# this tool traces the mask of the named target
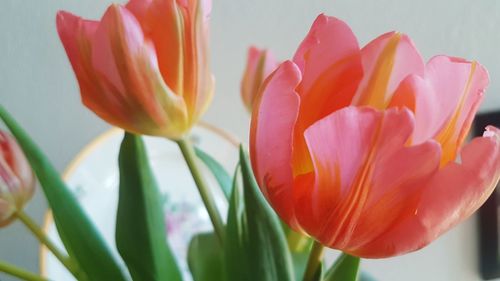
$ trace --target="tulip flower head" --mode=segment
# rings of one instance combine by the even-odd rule
[[[259,49],[253,46],[248,49],[247,63],[241,83],[241,93],[242,99],[248,111],[251,112],[258,95],[260,87],[268,76],[276,69],[279,64],[270,51],[263,49]]]
[[[173,139],[178,139],[184,136],[206,110],[213,96],[214,81],[209,69],[208,54],[208,25],[211,6],[211,0],[132,0],[124,6],[110,5],[100,21],[86,20],[67,12],[62,11],[57,14],[57,29],[78,81],[83,102],[86,106],[107,122],[134,133],[167,137]]]
[[[0,227],[7,226],[15,217],[16,210],[21,210],[24,206],[33,196],[35,185],[35,179],[31,168],[26,158],[21,149],[13,137],[4,132],[0,131]]]
[[[500,175],[500,131],[496,128],[488,126],[484,135],[465,144],[467,134],[489,81],[487,71],[479,63],[449,56],[435,56],[425,64],[413,43],[406,35],[395,32],[385,33],[361,48],[351,30],[345,23],[336,18],[319,15],[292,60],[282,63],[261,88],[260,98],[254,107],[250,140],[251,160],[260,188],[280,217],[293,229],[307,234],[325,245],[359,257],[376,258],[395,256],[420,249],[469,216],[482,205],[494,189]]]

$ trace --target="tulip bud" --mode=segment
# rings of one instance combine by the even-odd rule
[[[241,95],[244,103],[248,111],[251,112],[255,102],[256,102],[260,87],[268,76],[276,69],[279,64],[272,55],[270,51],[263,49],[259,49],[253,46],[249,48],[246,67],[241,83]]]
[[[0,227],[8,225],[15,217],[15,212],[22,209],[27,202],[32,198],[34,192],[35,180],[32,170],[24,154],[13,137],[4,132],[0,131]]]

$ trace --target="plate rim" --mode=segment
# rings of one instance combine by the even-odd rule
[[[69,164],[65,167],[61,176],[64,182],[68,180],[83,161],[89,155],[101,144],[113,136],[124,131],[123,129],[117,127],[113,127],[101,133],[86,144],[83,147],[72,159]],[[195,126],[206,129],[221,137],[237,148],[241,142],[239,139],[232,134],[216,126],[204,121],[199,121]],[[44,244],[40,244],[39,249],[39,268],[40,274],[44,277],[48,277],[46,266],[47,266],[46,255],[50,253],[48,249]],[[47,235],[49,226],[53,223],[53,218],[51,209],[48,206],[44,216],[42,227],[42,231]]]

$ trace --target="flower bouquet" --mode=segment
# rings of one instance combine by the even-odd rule
[[[449,56],[436,56],[425,63],[409,37],[397,32],[385,33],[361,48],[347,23],[333,17],[319,15],[292,58],[283,62],[277,62],[269,51],[251,47],[241,85],[242,98],[251,116],[249,154],[245,143],[240,145],[238,165],[228,172],[213,157],[191,143],[190,132],[210,104],[215,88],[209,65],[208,44],[211,0],[131,0],[126,4],[109,6],[100,21],[86,20],[68,12],[57,13],[57,30],[77,78],[83,103],[99,117],[125,131],[119,154],[119,199],[116,217],[116,245],[107,245],[75,197],[46,157],[6,109],[0,106],[0,117],[12,134],[0,132],[0,227],[19,218],[77,280],[89,281],[154,280],[185,280],[166,238],[164,216],[159,191],[141,135],[155,136],[177,144],[188,166],[213,226],[213,232],[197,234],[192,238],[187,256],[190,274],[194,281],[245,280],[349,281],[369,278],[359,273],[360,258],[385,258],[405,254],[422,248],[475,212],[493,191],[500,177],[500,131],[492,125],[486,128],[483,136],[466,143],[470,127],[489,81],[486,69],[477,62]],[[36,177],[51,208],[64,249],[58,248],[22,209],[34,192]],[[201,168],[203,164],[216,178],[229,205],[227,213],[220,213]],[[45,277],[1,261],[0,270],[24,280],[49,280]],[[327,264],[323,257],[325,247],[342,251],[334,264]],[[119,261],[109,250],[115,246],[120,255]]]

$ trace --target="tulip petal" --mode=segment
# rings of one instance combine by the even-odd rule
[[[80,90],[83,97],[90,97],[98,103],[105,101],[100,93],[100,88],[96,80],[91,63],[91,46],[90,39],[95,33],[99,23],[96,21],[85,20],[68,12],[60,11],[57,14],[56,21],[57,31],[65,49],[79,84]],[[115,116],[121,112],[114,107],[109,109]]]
[[[299,106],[299,98],[295,90],[301,79],[300,69],[291,61],[286,61],[274,72],[261,88],[262,92],[254,108],[252,117],[250,147],[252,164],[257,182],[266,197],[271,203],[283,220],[291,226],[296,228],[293,209],[292,192],[292,166],[288,166],[291,161],[293,128],[297,117]]]
[[[297,125],[295,129],[293,162],[295,176],[312,171],[312,165],[304,138],[304,132],[310,125],[331,113],[350,104],[362,75],[362,70],[359,46],[357,40],[348,25],[337,18],[319,15],[313,24],[308,34],[298,49],[294,57],[294,61],[299,67],[304,75],[298,90],[301,97],[301,107]]]
[[[394,93],[390,101],[388,108],[397,107],[401,108],[405,107],[409,109],[413,112],[415,112],[416,103],[415,99],[415,95],[413,89],[413,79],[422,79],[418,76],[414,75],[411,75],[402,81]]]
[[[359,49],[357,40],[352,31],[346,23],[336,18],[326,16],[321,14],[315,20],[308,34],[299,47],[293,59],[303,74],[303,78],[301,84],[301,96],[309,92],[310,88],[318,77],[333,65],[349,57],[358,55]]]
[[[412,142],[419,143],[434,137],[443,146],[443,164],[455,159],[457,150],[462,144],[470,128],[473,118],[482,99],[483,93],[488,83],[488,75],[484,67],[474,62],[469,62],[462,59],[443,56],[438,56],[431,59],[426,66],[425,76],[412,75],[408,77],[400,84],[393,97],[389,106],[406,106],[415,112],[416,126]]]
[[[397,146],[401,148],[385,152],[380,151],[380,157],[371,164],[375,166],[368,199],[358,220],[349,240],[344,241],[343,249],[348,251],[362,247],[387,231],[397,222],[400,217],[414,210],[412,206],[418,203],[418,199],[422,188],[436,172],[439,166],[441,151],[439,144],[432,140],[414,146],[406,147],[402,142]]]
[[[334,113],[311,126],[305,134],[315,169],[314,191],[309,190],[311,208],[306,207],[305,211],[312,209],[315,213],[302,213],[302,204],[295,210],[301,225],[316,225],[315,229],[304,229],[325,244],[338,249],[344,249],[363,242],[379,230],[369,229],[375,227],[388,228],[393,219],[389,216],[379,222],[378,212],[394,216],[396,208],[406,206],[401,200],[411,200],[423,181],[432,176],[438,167],[439,161],[439,145],[433,141],[410,147],[405,146],[407,139],[411,136],[414,125],[413,115],[406,109],[392,109],[385,112],[379,112],[369,108],[348,107]],[[305,219],[314,221],[307,223]],[[371,232],[365,233],[368,228]]]
[[[33,187],[35,184],[35,179],[31,167],[26,159],[26,157],[21,149],[18,144],[12,136],[4,132],[0,131],[0,161],[5,161],[6,162],[1,164],[6,164],[5,168],[12,172],[14,177],[20,180],[22,187],[25,187],[29,189],[26,197],[24,198],[31,198],[31,196],[34,191]],[[0,171],[0,179],[3,175]]]
[[[305,137],[310,155],[314,166],[314,179],[311,183],[311,175],[302,177],[295,185],[296,215],[300,223],[308,233],[316,237],[322,234],[324,226],[333,206],[340,204],[340,200],[344,198],[348,193],[359,169],[371,148],[370,145],[378,125],[381,113],[368,108],[361,108],[349,107],[340,110],[318,121],[305,131]],[[316,226],[316,229],[307,229],[307,225]]]
[[[0,200],[2,200],[9,203],[10,207],[14,210],[16,207],[20,207],[16,199],[16,193],[22,192],[21,188],[23,188],[23,183],[17,178],[15,174],[9,166],[4,159],[0,159]]]
[[[165,82],[174,93],[182,95],[186,106],[189,126],[195,123],[206,110],[213,96],[214,88],[214,79],[210,72],[209,65],[208,31],[212,2],[208,0],[163,0],[153,1],[131,0],[126,7],[136,16],[144,32],[144,36],[153,42],[158,58],[160,72]]]
[[[351,252],[352,254],[364,257],[378,258],[398,255],[417,250],[425,246],[451,228],[466,219],[483,204],[493,191],[500,177],[500,133],[498,129],[490,127],[484,137],[474,138],[472,142],[465,146],[461,153],[462,163],[451,162],[440,170],[423,188],[421,196],[413,209],[401,216],[392,228],[379,237],[363,247]]]
[[[464,141],[470,129],[474,117],[483,98],[483,93],[489,82],[488,74],[485,68],[478,63],[466,61],[462,59],[440,56],[432,59],[426,68],[426,74],[432,82],[436,93],[440,93],[436,101],[439,105],[440,110],[435,113],[439,121],[445,120],[444,124],[439,122],[437,124],[443,124],[439,131],[434,137],[443,146],[443,156],[442,163],[445,164],[449,161],[455,160],[456,154]]]
[[[107,103],[101,104],[93,104],[94,108],[90,108],[97,112],[106,112],[110,106],[117,105],[126,109],[129,116],[125,119],[108,116],[107,121],[133,132],[156,135],[162,135],[172,138],[182,137],[187,128],[185,106],[181,97],[175,95],[164,82],[159,71],[155,52],[152,46],[144,38],[138,22],[128,10],[117,5],[112,5],[105,13],[95,35],[92,39],[92,63],[96,72],[100,74],[106,93]]]
[[[172,91],[176,93],[183,93],[183,66],[184,62],[182,47],[182,22],[178,5],[176,1],[168,0],[150,1],[136,0],[132,0],[127,3],[126,7],[137,19],[144,33],[145,37],[153,42],[158,59],[158,65],[163,78],[165,82]]]
[[[109,100],[113,93],[118,91],[110,86],[106,87],[113,92],[111,96],[104,94],[103,83],[92,65],[92,45],[91,40],[98,28],[99,22],[95,21],[86,20],[65,11],[60,11],[57,15],[57,26],[58,32],[78,81],[83,102],[86,106],[95,112],[105,120],[118,119],[122,119],[126,120],[128,118],[127,109],[121,102],[116,101],[112,103],[114,105],[106,108],[102,108],[104,104],[108,104]]]
[[[210,72],[209,61],[209,25],[211,9],[211,0],[178,0],[179,7],[180,12],[183,16],[183,27],[184,73],[183,96],[186,104],[190,119],[190,123],[195,123],[206,110],[212,99],[214,90],[215,79]]]
[[[14,208],[12,207],[12,203],[6,200],[0,198],[0,227],[3,227],[9,225],[15,218],[15,216],[13,216],[14,212]]]
[[[472,140],[472,142],[464,147],[461,153],[461,159],[462,163],[451,162],[438,173],[429,184],[422,196],[418,214],[424,225],[433,230],[435,235],[439,235],[453,226],[467,218],[483,204],[493,191],[500,177],[500,131],[496,128],[488,127],[484,137],[479,137]]]
[[[413,111],[415,116],[415,129],[412,138],[412,143],[417,144],[421,143],[430,139],[439,127],[439,121],[436,113],[440,111],[440,105],[435,101],[439,96],[434,90],[434,89],[430,82],[417,75],[410,75],[400,83],[391,100],[389,107],[406,107]]]
[[[363,63],[364,75],[363,79],[360,84],[354,99],[353,104],[358,105],[368,105],[380,109],[387,107],[392,95],[402,80],[410,74],[414,74],[422,76],[424,72],[424,64],[420,54],[409,37],[403,34],[395,32],[390,32],[380,36],[368,44],[361,50]]]

